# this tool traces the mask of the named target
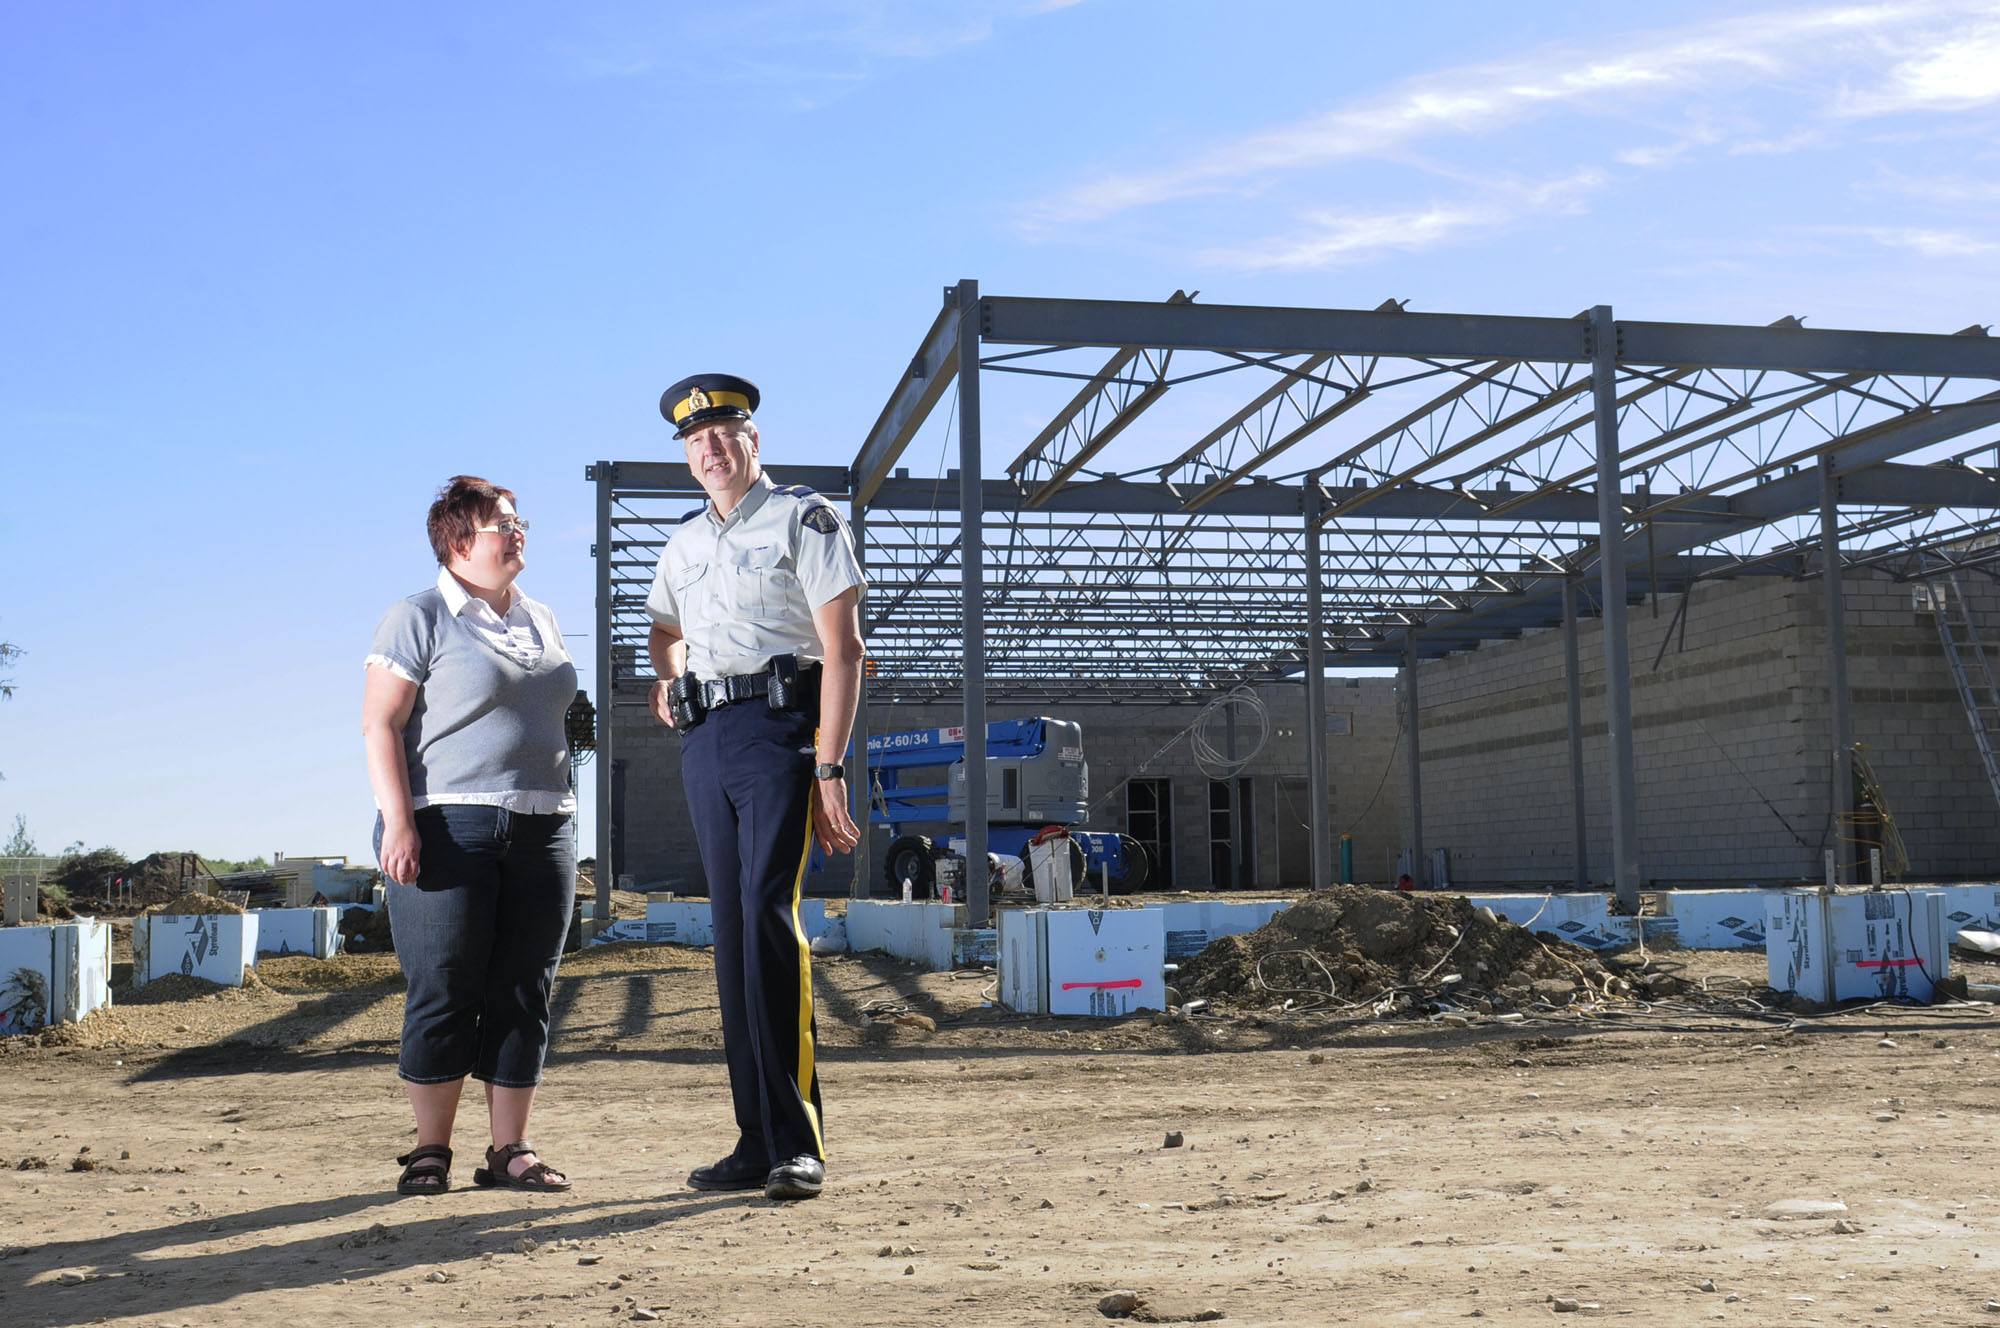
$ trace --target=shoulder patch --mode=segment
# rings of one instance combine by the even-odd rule
[[[820,504],[807,509],[802,518],[802,525],[823,534],[834,534],[839,528],[839,518],[831,506]]]
[[[701,516],[706,509],[705,507],[698,507],[682,516],[677,520],[676,524],[685,524]]]

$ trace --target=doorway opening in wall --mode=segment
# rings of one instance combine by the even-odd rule
[[[1166,779],[1132,779],[1126,785],[1126,833],[1142,845],[1150,863],[1149,881],[1159,887],[1172,888],[1175,879],[1172,854],[1171,781]]]
[[[1211,780],[1209,795],[1209,823],[1211,886],[1218,889],[1253,887],[1257,884],[1254,781],[1246,776],[1232,780]]]
[[[1275,843],[1277,851],[1276,882],[1281,887],[1306,886],[1312,884],[1310,806],[1309,781],[1301,778],[1288,777],[1278,779],[1274,811]]]

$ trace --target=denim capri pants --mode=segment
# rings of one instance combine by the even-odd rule
[[[414,820],[421,844],[418,881],[385,887],[395,947],[408,987],[398,1070],[401,1078],[414,1084],[444,1083],[470,1076],[500,1087],[530,1087],[539,1083],[550,1030],[550,994],[571,915],[575,869],[571,816],[516,813],[492,806],[448,804],[417,809]],[[384,823],[377,817],[374,844],[379,855]]]

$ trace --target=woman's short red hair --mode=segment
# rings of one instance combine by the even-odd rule
[[[479,525],[490,523],[497,514],[500,500],[517,501],[512,491],[477,476],[459,475],[452,477],[440,490],[428,513],[427,530],[434,553],[440,566],[448,565],[455,547],[473,542]]]

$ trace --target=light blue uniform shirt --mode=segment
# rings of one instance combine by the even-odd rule
[[[688,670],[703,678],[762,672],[771,658],[789,654],[804,662],[822,660],[823,652],[812,613],[848,589],[866,585],[847,526],[827,498],[800,486],[778,486],[762,473],[727,519],[718,518],[711,503],[682,521],[660,557],[646,609],[654,622],[678,629],[688,645]]]

